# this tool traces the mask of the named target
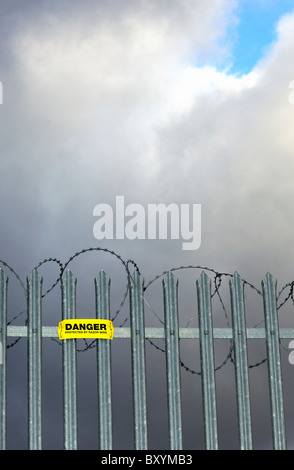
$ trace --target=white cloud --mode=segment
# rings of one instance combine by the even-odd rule
[[[31,161],[37,152],[42,161],[42,165],[48,171],[54,162],[55,171],[62,167],[60,162],[64,160],[87,175],[98,167],[109,174],[111,165],[115,165],[117,178],[127,179],[124,168],[132,166],[132,172],[128,172],[128,178],[137,177],[138,173],[154,174],[155,159],[156,129],[170,114],[175,107],[179,108],[182,99],[181,84],[185,86],[189,80],[189,62],[197,58],[203,47],[213,50],[219,37],[224,33],[228,19],[228,13],[233,7],[234,2],[215,0],[208,5],[202,2],[178,1],[168,2],[168,9],[157,2],[130,3],[116,11],[113,17],[107,9],[101,12],[101,4],[89,11],[85,8],[82,15],[79,7],[75,6],[70,16],[61,9],[59,15],[39,12],[39,21],[32,24],[28,19],[21,29],[16,29],[12,38],[13,63],[18,83],[18,112],[24,113],[28,133],[34,135],[34,150],[27,158]],[[191,85],[185,98],[186,103],[193,97]],[[50,147],[50,157],[45,157]],[[14,75],[12,83],[17,83]]]

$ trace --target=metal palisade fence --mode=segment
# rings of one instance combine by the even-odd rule
[[[238,273],[233,274],[229,282],[232,325],[226,329],[213,327],[211,280],[203,270],[196,281],[198,320],[198,328],[180,328],[178,309],[178,281],[172,272],[167,272],[163,279],[164,324],[162,328],[145,327],[144,312],[144,280],[137,269],[129,277],[128,287],[130,315],[130,327],[114,327],[114,338],[129,338],[131,343],[134,449],[148,449],[145,341],[161,338],[165,343],[167,404],[168,410],[168,437],[170,450],[179,450],[183,449],[182,422],[180,339],[198,339],[200,355],[203,417],[205,449],[218,450],[217,399],[216,395],[214,339],[230,339],[232,343],[232,354],[234,362],[239,440],[240,449],[253,449],[248,368],[247,339],[262,338],[266,339],[269,394],[270,397],[273,449],[286,449],[286,441],[281,368],[280,344],[281,338],[294,338],[293,328],[279,328],[277,303],[276,282],[269,272],[262,281],[262,288],[264,315],[264,328],[247,328],[244,303],[244,282]],[[24,326],[7,325],[7,275],[0,269],[0,337],[1,345],[0,384],[0,448],[6,449],[6,362],[8,337],[22,337],[27,339],[28,363],[27,372],[28,394],[28,449],[42,449],[42,341],[45,337],[58,338],[58,326],[42,326],[42,277],[35,268],[27,279],[26,295],[27,299],[27,320]],[[112,345],[110,339],[96,339],[97,379],[99,446],[100,450],[112,450],[113,444],[111,349]],[[63,421],[64,449],[77,449],[77,351],[75,339],[62,340]],[[76,318],[76,280],[70,270],[64,271],[60,279],[62,300],[62,320]],[[110,280],[102,269],[95,280],[96,319],[110,319]]]

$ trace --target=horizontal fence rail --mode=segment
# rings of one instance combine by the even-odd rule
[[[232,327],[216,328],[213,324],[211,281],[205,272],[201,273],[195,284],[199,323],[197,328],[179,328],[178,283],[172,271],[166,274],[162,281],[164,313],[164,326],[160,328],[145,327],[144,300],[144,281],[137,269],[130,277],[129,287],[130,327],[114,327],[114,339],[131,339],[134,449],[148,449],[148,423],[145,345],[146,339],[163,339],[165,344],[168,435],[170,449],[179,450],[183,449],[182,430],[182,410],[180,360],[180,339],[198,339],[200,355],[204,436],[205,449],[218,450],[218,439],[217,397],[215,382],[215,364],[214,339],[231,339],[234,362],[238,428],[240,449],[248,450],[253,449],[247,339],[266,339],[268,380],[270,399],[273,449],[286,449],[286,437],[280,352],[280,340],[284,338],[294,338],[294,328],[278,328],[276,282],[271,274],[267,274],[262,282],[262,290],[265,328],[246,328],[244,282],[237,272],[233,275],[229,283]],[[27,280],[27,322],[24,326],[7,325],[7,289],[8,279],[4,271],[0,269],[0,437],[0,449],[6,449],[6,385],[7,337],[27,337],[28,349],[28,449],[42,449],[42,338],[58,338],[58,326],[42,326],[42,279],[37,270],[33,270]],[[111,351],[111,339],[96,339],[96,344],[98,415],[97,448],[110,451],[113,447],[113,437]],[[62,341],[63,417],[64,449],[78,449],[78,441],[76,339],[67,339]],[[79,318],[76,309],[76,280],[70,270],[62,274],[61,291],[62,305],[61,320]],[[93,316],[98,319],[110,319],[110,280],[102,269],[95,280],[95,299],[96,311]]]
[[[199,339],[200,335],[199,328],[179,328],[179,339]],[[27,327],[23,326],[15,326],[11,325],[7,327],[7,337],[28,337]],[[145,327],[145,338],[154,339],[165,339],[165,329],[161,328]],[[248,339],[266,339],[266,332],[265,328],[246,328],[245,335]],[[233,332],[231,328],[212,328],[214,339],[233,339]],[[122,339],[131,339],[131,329],[128,327],[114,327],[114,337]],[[42,326],[42,338],[58,338],[58,326]],[[279,328],[279,335],[280,339],[294,339],[294,328]]]

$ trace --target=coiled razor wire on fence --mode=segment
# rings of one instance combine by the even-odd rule
[[[42,294],[42,298],[48,295],[61,281],[64,271],[74,259],[88,252],[101,251],[109,254],[115,257],[123,266],[126,272],[127,281],[123,296],[119,306],[111,320],[116,320],[124,305],[128,294],[130,284],[130,280],[134,281],[129,269],[129,265],[132,264],[134,269],[141,275],[140,269],[135,261],[131,259],[124,261],[122,257],[114,251],[106,248],[98,247],[90,247],[79,251],[74,254],[64,264],[58,258],[46,258],[37,264],[34,269],[38,270],[42,266],[51,262],[56,263],[59,267],[59,275],[54,283]],[[147,284],[143,285],[143,299],[148,308],[164,326],[164,323],[145,297],[145,293],[152,284],[170,272],[191,269],[199,269],[210,272],[213,276],[213,281],[214,289],[211,294],[211,298],[217,296],[221,305],[228,327],[230,327],[229,316],[220,292],[220,288],[224,277],[233,277],[233,274],[229,273],[219,272],[211,268],[204,266],[199,266],[189,265],[187,266],[173,267],[157,275],[151,280]],[[277,303],[288,287],[289,292],[276,308],[279,309],[287,302],[291,299],[294,306],[294,280],[284,285],[279,292],[277,296]],[[27,290],[19,275],[16,272],[8,263],[0,259],[0,263],[10,271],[19,283],[24,293],[26,299],[27,294]],[[233,363],[233,342],[231,338],[228,352],[221,364],[216,367],[215,371],[219,370],[229,361]],[[78,352],[84,352],[96,347],[96,340],[88,341],[84,338],[84,347],[81,349],[76,348]],[[180,359],[180,365],[186,371],[192,374],[201,375],[201,371],[196,371],[189,367]],[[244,283],[262,297],[262,292],[252,284],[242,278]],[[148,338],[147,339],[151,346],[164,353],[166,351]],[[26,313],[26,310],[22,310],[7,323],[9,325],[22,315]],[[250,368],[255,368],[266,362],[268,358],[265,358],[254,364],[247,366]],[[18,338],[6,346],[10,348],[17,344],[21,337]],[[197,313],[186,323],[186,328],[197,317]],[[128,315],[119,326],[122,327],[128,321]],[[262,321],[257,324],[252,328],[256,328],[265,321]],[[284,349],[288,351],[288,348],[281,342]],[[51,338],[54,341],[61,344],[57,339]],[[27,325],[27,318],[24,323]]]

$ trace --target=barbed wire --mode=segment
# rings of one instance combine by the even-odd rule
[[[213,282],[214,286],[214,290],[211,294],[211,298],[217,295],[221,304],[225,317],[228,327],[230,327],[230,324],[227,310],[220,294],[219,289],[222,283],[222,278],[225,276],[233,277],[233,274],[227,273],[221,273],[213,269],[206,266],[199,266],[189,265],[185,266],[175,267],[168,270],[164,271],[160,274],[156,275],[146,286],[145,290],[154,282],[160,278],[166,275],[170,272],[188,269],[200,269],[203,271],[208,271],[214,274]],[[230,342],[230,346],[227,355],[221,363],[216,367],[215,366],[215,371],[221,370],[223,366],[227,364],[228,361],[234,363],[233,354],[234,348],[233,341],[231,338]],[[201,376],[201,371],[196,371],[187,366],[181,359],[180,364],[183,369],[192,374]],[[244,279],[242,279],[245,285],[248,285],[251,289],[255,290],[258,294],[262,296],[262,292],[253,285]],[[259,366],[264,363],[267,359],[266,358],[254,364],[251,364],[247,367],[252,368]],[[166,351],[162,348],[161,348],[149,339],[148,338],[149,343],[157,349],[164,353]],[[186,328],[197,316],[197,314],[193,315],[186,325]]]
[[[135,261],[131,259],[124,261],[122,257],[113,250],[100,247],[90,247],[80,250],[73,255],[64,263],[56,258],[46,258],[37,264],[33,269],[38,269],[48,263],[54,263],[58,265],[59,269],[59,275],[47,290],[42,295],[42,299],[46,296],[62,281],[62,277],[65,271],[73,260],[82,255],[89,252],[104,252],[113,256],[122,264],[126,272],[126,284],[120,305],[115,312],[112,318],[113,323],[117,319],[122,310],[128,295],[131,280],[135,282],[130,272],[129,265],[132,265],[135,270],[141,275],[140,269]],[[207,271],[213,275],[212,284],[214,288],[211,294],[211,299],[215,296],[218,298],[224,315],[227,326],[231,326],[228,312],[225,306],[220,290],[224,277],[232,278],[234,274],[217,271],[207,266],[193,265],[184,266],[173,267],[158,274],[148,282],[143,284],[143,301],[156,318],[164,325],[160,317],[147,300],[145,294],[152,284],[171,272],[193,269]],[[294,280],[284,285],[279,292],[277,296],[277,304],[283,294],[285,297],[277,306],[278,311],[283,306],[291,299],[294,306]],[[230,338],[230,345],[227,353],[223,361],[215,367],[215,372],[221,369],[229,362],[234,363],[233,350],[234,352],[233,340]],[[14,269],[6,262],[0,259],[0,263],[9,270],[19,283],[24,293],[26,300],[27,294],[27,290],[24,283]],[[96,347],[96,340],[88,341],[83,338],[84,347],[80,349],[77,346],[77,352],[85,352]],[[180,357],[180,366],[187,372],[197,375],[201,375],[201,371],[197,371],[186,365]],[[241,278],[244,284],[256,292],[258,295],[262,296],[262,292],[252,284],[245,279]],[[148,338],[146,338],[150,345],[159,351],[164,353],[165,349],[156,344]],[[7,324],[10,325],[18,318],[26,313],[26,308],[14,316]],[[253,364],[247,366],[251,369],[259,366],[267,362],[267,357]],[[21,337],[17,337],[14,341],[7,345],[7,349],[13,347],[20,341]],[[186,324],[186,328],[190,325],[193,320],[198,316],[196,312]],[[121,323],[118,328],[123,327],[130,317],[128,315]],[[262,320],[252,328],[256,328],[265,322]],[[60,345],[62,343],[54,338],[50,338]],[[281,342],[284,349],[288,351],[288,348]],[[27,317],[23,323],[27,326]],[[288,287],[288,294],[286,291]]]

